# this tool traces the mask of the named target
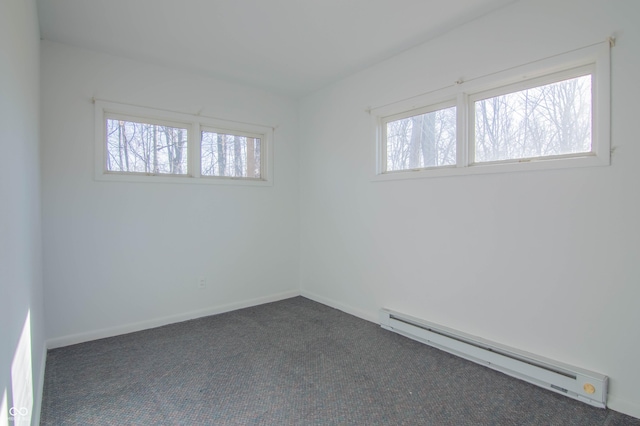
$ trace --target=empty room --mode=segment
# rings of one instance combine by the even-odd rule
[[[633,162],[640,151],[636,100],[640,99],[640,3],[636,0],[329,0],[135,0],[0,0],[0,201],[0,425],[183,424],[487,424],[640,425],[640,168]]]

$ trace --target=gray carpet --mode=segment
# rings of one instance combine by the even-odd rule
[[[378,326],[301,297],[143,331],[48,351],[41,421],[43,425],[464,425],[640,425],[640,421],[609,410],[598,409],[520,381],[384,330]]]

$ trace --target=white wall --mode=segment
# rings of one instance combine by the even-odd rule
[[[41,393],[44,356],[44,335],[43,326],[41,241],[40,212],[39,98],[39,33],[35,2],[23,0],[0,0],[0,130],[0,151],[2,155],[0,171],[0,425],[15,424],[28,424],[32,414],[34,423],[38,422],[39,402]],[[27,415],[16,419],[8,418],[12,405],[19,409],[27,408]]]
[[[610,408],[640,417],[640,370],[637,364],[640,354],[640,285],[640,203],[638,185],[640,181],[637,103],[640,96],[637,74],[640,64],[639,2],[635,0],[522,0],[302,99],[300,112],[301,232],[300,284],[303,294],[375,321],[379,308],[384,306],[521,349],[610,375]],[[619,38],[612,52],[612,145],[616,149],[610,167],[376,182],[372,182],[374,131],[371,118],[364,109],[450,85],[459,78],[472,78],[605,40],[615,32]]]
[[[298,294],[298,265],[297,102],[261,91],[191,74],[44,41],[42,45],[43,230],[46,309],[46,333],[53,347],[212,313]],[[272,126],[276,126],[274,185],[270,187],[149,183],[102,182],[94,180],[94,108],[91,98],[99,99]],[[207,289],[197,289],[198,277],[207,278]]]

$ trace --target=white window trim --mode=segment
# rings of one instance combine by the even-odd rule
[[[94,109],[95,119],[95,150],[94,179],[100,181],[159,183],[179,183],[225,185],[260,186],[273,186],[273,127],[238,122],[202,116],[105,101],[96,100]],[[121,118],[127,120],[184,127],[188,129],[188,170],[187,175],[150,174],[130,172],[112,172],[106,170],[107,149],[106,140],[106,118]],[[201,162],[200,155],[201,145],[200,136],[201,130],[212,130],[239,135],[246,135],[261,139],[261,178],[220,177],[212,176],[200,176]]]
[[[605,166],[610,164],[610,44],[607,42],[579,49],[474,79],[403,100],[390,103],[370,110],[376,128],[374,181],[467,175],[581,167]],[[473,163],[473,132],[472,125],[473,100],[491,93],[509,93],[539,82],[541,86],[564,75],[575,76],[589,68],[592,74],[592,152],[530,159],[493,162]],[[440,105],[453,105],[457,107],[457,165],[386,172],[386,144],[384,127],[390,118],[417,115]]]

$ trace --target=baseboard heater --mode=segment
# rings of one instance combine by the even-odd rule
[[[383,308],[380,312],[380,323],[383,328],[504,373],[508,375],[600,408],[606,408],[608,377],[603,375],[531,354],[419,319]]]

